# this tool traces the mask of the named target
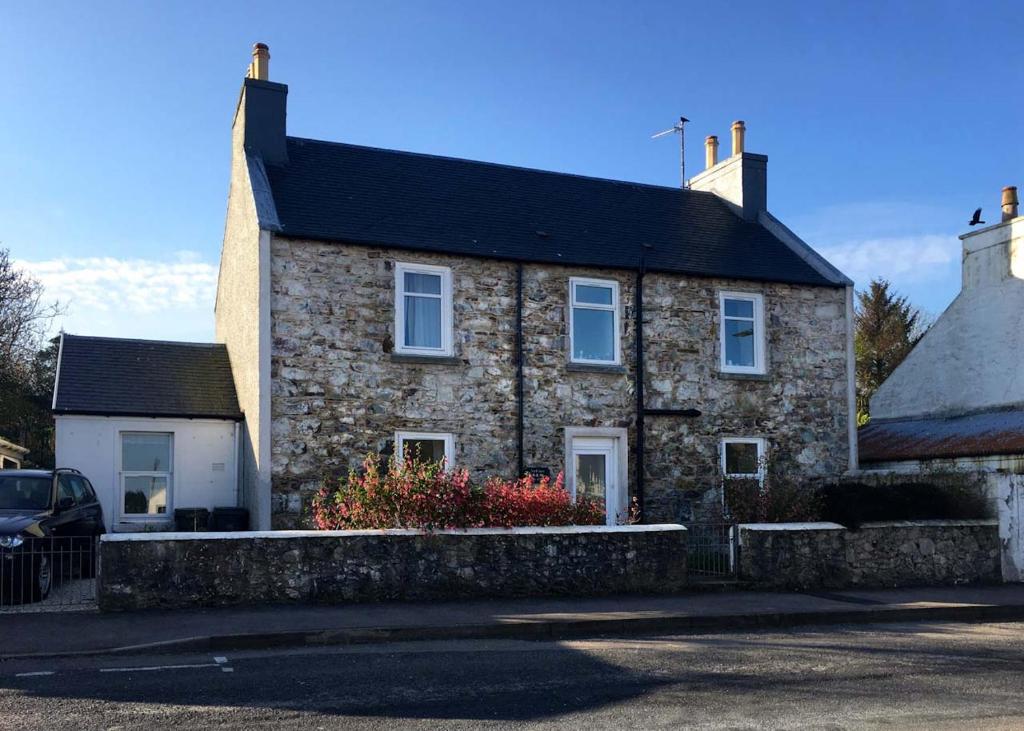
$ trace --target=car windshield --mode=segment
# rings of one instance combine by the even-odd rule
[[[50,478],[37,476],[22,476],[4,475],[0,472],[0,510],[23,510],[40,511],[49,508],[52,482]]]

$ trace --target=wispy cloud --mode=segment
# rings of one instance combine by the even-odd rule
[[[48,299],[59,301],[66,306],[66,313],[56,325],[73,333],[161,339],[210,339],[213,331],[213,308],[217,278],[217,267],[193,252],[177,252],[169,261],[104,257],[62,258],[40,261],[19,261],[19,265],[43,283]]]
[[[957,222],[946,209],[915,203],[885,201],[881,202],[855,202],[833,205],[787,221],[789,225],[831,262],[854,280],[858,288],[865,287],[872,278],[882,277],[890,281],[901,293],[910,295],[913,301],[932,311],[940,312],[959,290],[959,267],[961,246],[956,234]]]
[[[839,244],[820,246],[819,251],[836,266],[862,286],[873,278],[880,276],[894,282],[917,283],[931,279],[946,278],[950,265],[958,260],[958,250],[953,248],[949,236],[937,234],[924,234],[917,236],[882,237],[847,241]]]

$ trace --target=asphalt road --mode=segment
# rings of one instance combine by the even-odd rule
[[[929,624],[822,627],[758,633],[554,642],[484,641],[416,643],[294,650],[17,661],[0,662],[0,729],[175,728],[456,728],[877,728],[914,729],[1024,728],[1024,623],[986,624]]]

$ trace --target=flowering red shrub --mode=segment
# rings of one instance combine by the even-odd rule
[[[365,459],[361,473],[350,472],[348,476],[323,485],[311,503],[314,524],[320,529],[449,528],[578,525],[604,524],[604,509],[595,502],[584,499],[573,501],[564,487],[561,473],[554,482],[546,478],[535,486],[529,478],[512,481],[491,478],[482,489],[471,486],[466,469],[446,470],[443,463],[390,460],[385,470],[380,469],[380,458],[372,454]]]
[[[480,506],[481,512],[478,525],[500,527],[580,525],[600,525],[605,523],[605,512],[601,505],[582,496],[573,501],[563,484],[563,474],[559,473],[554,482],[547,478],[535,485],[528,476],[516,480],[490,479],[485,485]]]

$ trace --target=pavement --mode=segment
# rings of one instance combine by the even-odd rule
[[[140,653],[360,644],[396,641],[480,639],[539,639],[703,632],[823,624],[918,621],[981,621],[1024,620],[1024,584],[986,587],[957,587],[804,593],[723,591],[664,596],[625,596],[583,599],[526,599],[417,603],[386,603],[333,606],[283,605],[255,607],[103,613],[92,611],[0,615],[0,659],[120,653]]]

